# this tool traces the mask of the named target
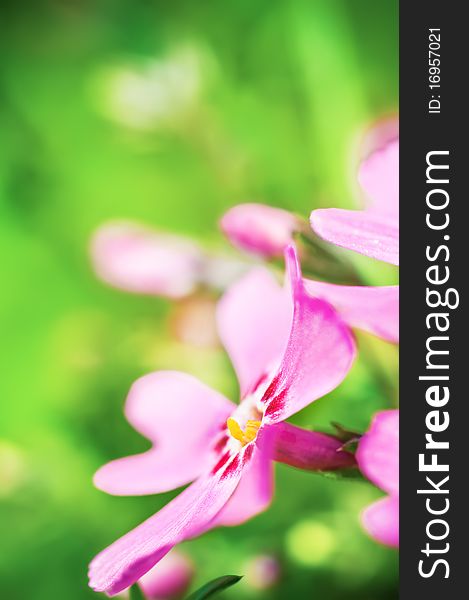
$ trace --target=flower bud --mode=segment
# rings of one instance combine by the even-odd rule
[[[194,575],[194,566],[192,562],[186,555],[174,550],[172,550],[158,563],[139,580],[138,584],[148,600],[170,600],[174,598],[178,598],[184,594],[188,588]]]
[[[282,256],[285,248],[292,240],[292,235],[299,225],[297,217],[287,211],[260,204],[249,203],[238,205],[232,208],[221,218],[220,225],[222,230],[235,247],[266,258],[272,258]]]

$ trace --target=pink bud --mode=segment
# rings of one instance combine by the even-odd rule
[[[354,467],[356,463],[353,455],[346,451],[342,450],[343,443],[336,438],[322,433],[303,429],[288,423],[279,423],[276,427],[274,450],[274,460],[303,470],[322,471],[330,471]]]
[[[221,229],[236,248],[267,258],[282,256],[285,248],[292,240],[292,234],[298,227],[298,220],[293,214],[287,211],[260,204],[249,203],[238,205],[230,209],[222,218],[220,222]]]
[[[191,560],[185,555],[175,550],[172,550],[137,582],[148,600],[169,600],[179,597],[185,593],[191,582],[194,575],[194,566]]]
[[[175,298],[183,297],[192,292],[199,279],[203,263],[203,256],[198,246],[180,237],[157,233],[142,226],[131,223],[117,222],[107,224],[99,228],[92,240],[91,251],[94,268],[100,278],[111,285],[130,292]]]

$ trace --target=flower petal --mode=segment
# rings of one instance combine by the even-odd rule
[[[378,501],[369,506],[362,514],[362,521],[365,528],[373,538],[388,546],[399,547],[399,497],[389,496]]]
[[[365,330],[386,340],[397,343],[399,339],[399,286],[382,286],[378,287],[370,286],[344,286],[331,284],[305,279],[305,286],[308,293],[331,303],[350,326]]]
[[[130,292],[176,298],[182,297],[192,292],[199,279],[203,263],[202,253],[196,245],[182,238],[165,234],[160,234],[141,226],[132,223],[118,222],[102,226],[94,236],[91,249],[94,268],[101,279],[114,286]]]
[[[358,465],[365,476],[376,485],[388,493],[396,495],[399,493],[399,410],[386,410],[376,414],[368,431],[360,440],[356,454]]]
[[[147,572],[177,544],[206,530],[214,518],[226,503],[236,488],[246,464],[246,453],[242,452],[223,468],[200,478],[187,488],[161,510],[136,528],[119,539],[95,557],[91,563],[89,571],[90,585],[95,591],[104,592],[112,596],[133,584]]]
[[[272,427],[268,427],[260,434],[249,465],[245,470],[239,483],[234,493],[215,519],[213,526],[217,525],[232,526],[241,524],[263,511],[268,507],[272,500],[274,483],[272,456],[273,434]]]
[[[266,406],[264,418],[265,424],[284,420],[320,397],[331,391],[342,382],[349,370],[355,356],[355,343],[350,331],[330,305],[324,301],[310,296],[306,293],[296,252],[294,246],[289,246],[285,254],[293,296],[294,310],[293,320],[289,340],[279,369],[263,396],[262,401]]]
[[[298,226],[297,218],[291,213],[282,209],[254,203],[246,203],[235,206],[225,213],[220,222],[221,229],[234,245],[238,248],[268,258],[282,256],[285,248],[292,240],[292,234]]]
[[[360,168],[358,178],[360,184],[368,196],[369,203],[369,207],[374,210],[386,214],[392,215],[397,219],[399,212],[399,140],[394,140],[382,148],[371,154],[369,158],[363,162]]]
[[[311,225],[314,231],[325,240],[338,246],[349,249],[364,255],[396,265],[399,265],[399,228],[397,219],[369,210],[358,211],[339,209],[318,209],[311,213]]]
[[[219,335],[231,359],[237,374],[241,391],[241,397],[245,396],[269,369],[276,366],[281,357],[286,345],[291,324],[292,307],[288,292],[279,285],[266,268],[255,268],[229,288],[218,304],[217,317]]]
[[[119,495],[135,495],[159,493],[174,489],[196,479],[213,458],[213,443],[235,406],[221,395],[196,379],[186,374],[172,371],[161,371],[144,376],[133,384],[128,397],[125,411],[128,420],[137,430],[154,443],[153,448],[144,453],[115,460],[103,466],[95,475],[94,482],[97,487],[109,493]]]

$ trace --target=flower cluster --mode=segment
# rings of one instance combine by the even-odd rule
[[[338,386],[348,374],[357,350],[352,328],[359,328],[393,343],[398,342],[398,286],[375,287],[333,284],[303,276],[296,236],[308,229],[310,237],[393,264],[398,265],[398,140],[394,140],[372,154],[361,166],[358,178],[366,197],[366,207],[360,210],[321,209],[311,212],[309,229],[307,221],[286,211],[257,204],[239,204],[223,216],[220,228],[236,247],[269,261],[284,257],[286,278],[282,287],[267,265],[249,268],[243,263],[225,259],[224,279],[214,277],[218,260],[193,243],[130,224],[114,224],[103,227],[95,236],[92,247],[94,269],[107,283],[130,291],[179,299],[194,293],[203,285],[225,290],[215,310],[218,335],[231,360],[239,381],[240,397],[236,404],[188,374],[166,370],[145,375],[132,385],[124,412],[132,426],[153,443],[149,451],[113,461],[99,469],[93,481],[99,489],[118,496],[161,493],[191,484],[160,511],[100,553],[90,564],[90,586],[114,596],[138,581],[147,582],[149,573],[178,544],[216,527],[239,525],[267,508],[273,495],[273,466],[276,461],[306,470],[325,471],[355,468],[390,496],[366,509],[362,523],[372,536],[388,545],[398,546],[398,411],[385,411],[374,417],[370,430],[359,440],[356,456],[335,437],[297,427],[287,422],[291,416]]]

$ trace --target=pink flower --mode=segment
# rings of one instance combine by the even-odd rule
[[[387,497],[374,503],[364,511],[362,518],[364,526],[371,536],[384,544],[395,547],[399,547],[399,410],[387,410],[376,414],[368,431],[360,440],[356,456],[359,467],[363,474],[376,485],[388,494]]]
[[[220,222],[221,229],[236,248],[267,258],[272,258],[282,256],[285,249],[292,241],[292,234],[298,227],[298,220],[291,212],[256,203],[247,203],[235,206],[226,212]]]
[[[275,556],[266,554],[267,555],[257,555],[245,564],[246,582],[252,588],[260,590],[266,590],[274,586],[279,580],[281,576],[281,566],[279,561]]]
[[[198,283],[203,267],[203,254],[197,245],[180,237],[157,233],[145,227],[131,223],[117,222],[104,225],[96,233],[92,241],[91,250],[94,268],[99,277],[108,283],[121,289],[137,293],[176,298],[185,296],[192,292]]]
[[[301,430],[283,421],[336,387],[347,374],[355,354],[354,341],[348,329],[328,304],[306,295],[294,247],[288,247],[286,254],[292,300],[264,268],[255,269],[230,288],[219,303],[218,320],[220,335],[238,375],[242,401],[236,405],[191,376],[175,372],[157,372],[141,378],[132,387],[126,406],[126,415],[134,427],[153,442],[153,447],[145,453],[113,461],[96,472],[95,483],[99,488],[115,494],[146,494],[167,491],[194,482],[161,510],[99,554],[90,564],[90,584],[93,589],[114,595],[140,578],[179,542],[196,536],[218,525],[235,525],[243,522],[266,508],[272,496],[272,458],[276,457],[290,464],[299,464],[301,451],[308,450],[310,465],[319,469],[349,467],[355,461],[350,454],[340,451],[340,442],[327,436]]]
[[[324,239],[339,246],[395,265],[399,265],[399,186],[399,141],[395,140],[382,149],[371,155],[362,165],[359,172],[359,181],[365,193],[367,201],[367,209],[359,211],[336,209],[322,209],[314,210],[311,215],[311,224],[314,231]]]
[[[359,172],[359,181],[366,195],[367,206],[365,210],[321,209],[312,211],[311,224],[314,231],[324,239],[337,245],[395,265],[399,265],[399,191],[398,187],[399,175],[399,141],[394,140],[370,156],[362,165]],[[399,341],[399,286],[366,287],[362,286],[340,286],[312,281],[305,284],[308,292],[331,302],[351,326],[358,327],[393,342]]]
[[[194,576],[194,566],[192,562],[186,555],[181,553],[176,550],[172,550],[154,567],[139,579],[138,584],[148,600],[170,600],[168,599],[179,597],[186,592]]]
[[[91,245],[91,256],[95,273],[105,282],[120,289],[135,293],[178,299],[189,296],[200,287],[209,287],[217,290],[224,289],[246,271],[247,263],[222,256],[205,253],[201,247],[189,239],[156,231],[150,228],[131,222],[111,222],[100,227],[94,234]]]

